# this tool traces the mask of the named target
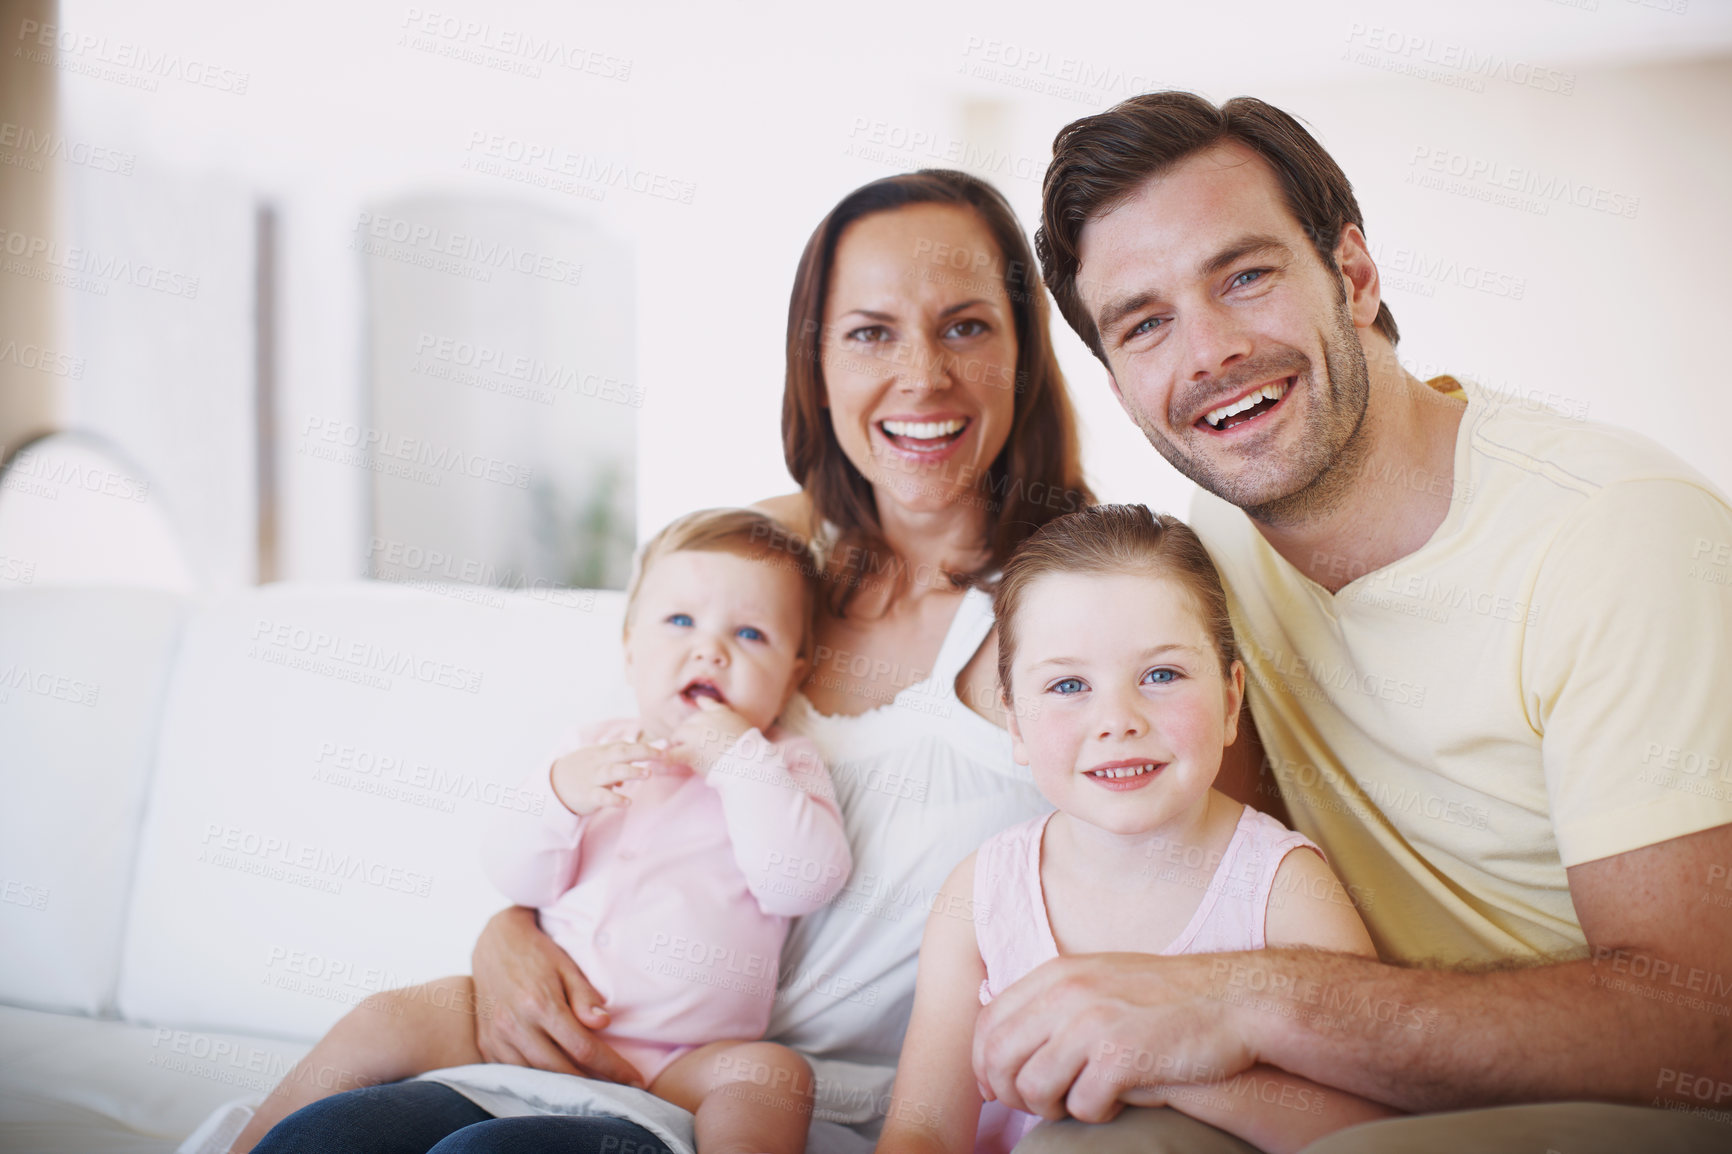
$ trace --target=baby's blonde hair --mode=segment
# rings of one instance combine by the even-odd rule
[[[720,552],[776,566],[786,566],[800,575],[803,601],[801,609],[802,632],[798,655],[809,659],[813,650],[821,568],[809,542],[768,515],[748,508],[717,508],[696,511],[675,519],[654,536],[639,551],[627,592],[624,629],[628,632],[644,577],[662,558],[677,552]]]

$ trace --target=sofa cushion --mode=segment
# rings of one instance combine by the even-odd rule
[[[178,594],[139,589],[35,588],[0,590],[0,851],[0,1001],[91,1014],[106,1010],[114,1000],[124,912],[132,878],[141,809],[157,736],[164,692],[188,602]]]
[[[483,876],[478,850],[487,820],[503,808],[532,804],[516,785],[555,754],[555,741],[571,724],[630,710],[620,675],[621,594],[577,591],[541,597],[456,586],[433,591],[366,582],[270,586],[208,601],[188,624],[165,711],[126,936],[118,1004],[129,1019],[184,1027],[313,1038],[368,993],[467,970],[470,949],[486,917],[506,904]]]

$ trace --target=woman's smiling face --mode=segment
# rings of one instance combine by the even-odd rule
[[[864,217],[848,226],[838,241],[826,297],[821,354],[826,406],[842,452],[874,487],[881,507],[887,499],[911,512],[937,512],[972,494],[1008,439],[1014,415],[1017,351],[1012,308],[1004,286],[1003,259],[985,223],[969,208],[946,204],[917,204]]]

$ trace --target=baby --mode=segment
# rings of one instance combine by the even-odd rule
[[[1206,551],[1188,526],[1140,506],[1106,505],[1059,517],[1034,533],[1008,564],[995,594],[1000,680],[1017,762],[1030,766],[1035,785],[1058,811],[996,834],[953,872],[925,930],[914,1006],[879,1151],[1009,1151],[1040,1119],[983,1099],[970,1062],[979,1008],[1041,964],[1066,953],[1231,953],[1273,947],[1311,947],[1374,956],[1369,935],[1319,851],[1308,839],[1213,789],[1225,748],[1234,742],[1244,684],[1222,587]],[[1173,1107],[1269,1151],[1295,1150],[1333,1130],[1393,1113],[1380,1106],[1260,1065],[1233,1081],[1205,1086],[1115,1086],[1118,1101]]]
[[[650,1092],[693,1112],[701,1154],[799,1154],[812,1110],[810,1067],[790,1049],[759,1041],[771,1015],[780,949],[791,919],[822,907],[841,889],[852,861],[829,777],[809,741],[779,732],[775,720],[804,678],[812,648],[817,571],[805,545],[761,513],[730,509],[693,513],[664,528],[642,551],[626,604],[623,668],[637,702],[636,718],[598,724],[530,784],[546,798],[541,814],[508,814],[495,829],[484,852],[490,878],[516,903],[538,908],[542,928],[570,954],[607,1004],[573,1011],[638,1071]],[[343,1070],[351,1086],[396,1081],[435,1069],[480,1063],[474,1018],[449,1007],[475,1005],[471,978],[460,977],[371,998],[338,1022],[266,1100],[232,1148],[248,1151],[284,1116],[324,1096],[317,1070]]]

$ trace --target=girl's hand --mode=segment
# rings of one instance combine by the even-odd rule
[[[698,712],[691,715],[670,735],[665,756],[666,760],[689,766],[700,775],[705,775],[729,748],[754,727],[730,707],[707,697],[697,697]]]
[[[650,771],[644,763],[665,760],[665,754],[640,741],[623,741],[590,746],[567,753],[554,761],[550,775],[550,784],[558,800],[571,812],[579,816],[587,816],[607,807],[622,807],[629,804],[629,798],[618,792],[616,787],[625,782],[649,777]]]
[[[513,907],[494,916],[481,933],[471,959],[476,995],[476,1041],[485,1060],[595,1078],[644,1088],[640,1074],[592,1031],[603,1029],[610,1020],[600,998],[570,956],[539,929],[533,909]]]

